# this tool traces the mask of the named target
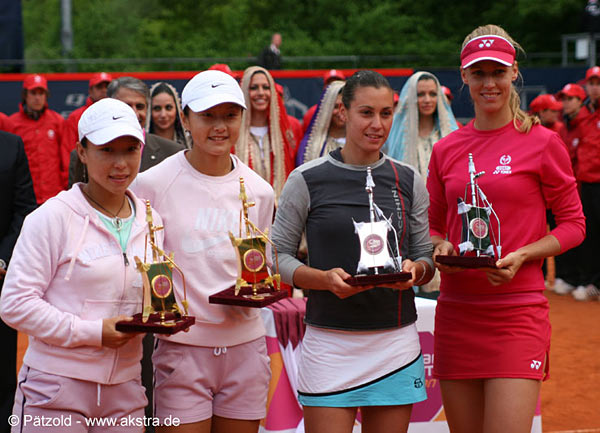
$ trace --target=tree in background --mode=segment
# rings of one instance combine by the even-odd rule
[[[581,17],[585,3],[581,0],[513,0],[494,2],[467,0],[445,3],[434,0],[310,0],[221,0],[217,2],[206,0],[72,0],[74,45],[72,58],[124,58],[229,57],[248,58],[246,62],[231,63],[236,70],[255,62],[254,58],[269,41],[272,33],[281,32],[284,40],[282,50],[286,56],[326,56],[345,55],[368,56],[406,56],[386,63],[385,59],[365,58],[360,67],[441,67],[458,65],[458,48],[464,36],[475,26],[490,23],[500,24],[519,40],[529,53],[559,52],[561,34],[582,32]],[[57,59],[61,57],[59,0],[22,0],[27,59]],[[209,66],[170,62],[166,64],[129,65],[125,63],[108,65],[96,64],[80,65],[79,70],[131,70],[196,69]],[[286,68],[323,67],[340,66],[328,63],[286,63]],[[47,66],[48,71],[61,70],[55,66]],[[558,63],[559,59],[544,61]],[[36,64],[35,70],[44,69]]]

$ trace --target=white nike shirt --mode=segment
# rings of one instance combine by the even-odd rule
[[[229,238],[229,232],[239,237],[241,203],[239,178],[244,178],[248,200],[256,203],[249,211],[249,218],[261,230],[270,230],[274,206],[273,188],[252,170],[233,155],[234,169],[225,176],[210,176],[200,173],[189,164],[183,151],[168,158],[156,166],[138,175],[131,187],[140,198],[150,200],[152,207],[162,216],[165,229],[164,238],[164,250],[169,254],[173,250],[175,262],[184,271],[190,314],[196,317],[196,325],[192,326],[189,332],[182,332],[169,337],[169,341],[198,346],[219,347],[236,345],[250,341],[266,334],[258,309],[212,304],[208,304],[208,297],[235,284],[238,267],[236,252]],[[174,270],[175,291],[178,301],[183,298],[183,282],[181,276]]]

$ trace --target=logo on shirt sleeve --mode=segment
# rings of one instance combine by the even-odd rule
[[[510,165],[512,159],[510,155],[505,154],[500,157],[499,162],[500,165],[497,166],[493,173],[494,175],[499,174],[511,174],[512,170],[512,168]]]

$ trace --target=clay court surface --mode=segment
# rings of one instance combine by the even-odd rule
[[[552,344],[550,358],[551,379],[542,385],[542,416],[543,432],[548,433],[600,433],[600,301],[577,302],[570,296],[561,296],[548,291],[547,295],[550,302],[550,317],[552,325]],[[21,359],[26,347],[26,337],[19,335],[19,359]]]

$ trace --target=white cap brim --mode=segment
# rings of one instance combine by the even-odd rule
[[[127,136],[131,136],[139,140],[140,142],[145,143],[145,138],[141,129],[137,129],[128,124],[122,123],[106,128],[106,127],[96,131],[88,133],[85,136],[93,145],[103,145],[117,138]]]
[[[187,104],[193,112],[201,112],[211,108],[218,105],[225,103],[232,103],[236,104],[240,106],[244,109],[246,109],[245,101],[235,95],[227,93],[221,93],[217,94],[213,94],[203,98],[195,99],[191,101]]]

